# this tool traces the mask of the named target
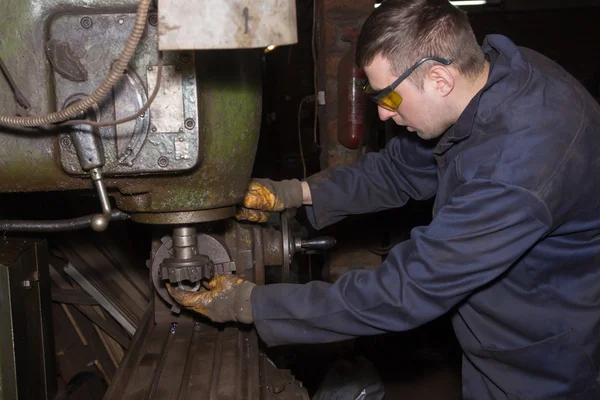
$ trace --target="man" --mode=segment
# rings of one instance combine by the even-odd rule
[[[404,205],[408,199],[435,199],[432,224],[412,230],[411,239],[396,246],[376,271],[350,271],[333,284],[314,282],[303,285],[281,284],[256,287],[233,276],[216,276],[209,292],[189,294],[171,290],[178,301],[218,322],[230,320],[254,324],[267,345],[325,342],[411,329],[450,312],[456,334],[463,349],[463,394],[465,399],[557,399],[580,400],[600,399],[600,184],[600,107],[578,82],[554,62],[531,50],[518,47],[505,37],[492,34],[479,48],[465,14],[444,0],[387,0],[366,20],[357,47],[357,64],[365,69],[370,84],[364,90],[378,103],[381,120],[391,119],[417,135],[393,138],[383,152],[365,155],[357,164],[330,169],[302,181],[252,181],[243,205],[266,212],[307,204],[311,223],[318,229],[341,220],[346,215],[379,211]]]

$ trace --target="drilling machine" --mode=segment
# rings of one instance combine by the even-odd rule
[[[287,279],[293,254],[311,249],[331,247],[333,239],[307,240],[293,235],[288,216],[282,213],[278,225],[243,224],[232,218],[249,182],[258,142],[261,119],[261,49],[271,45],[289,45],[297,42],[295,0],[226,1],[198,0],[183,3],[173,0],[113,0],[1,0],[0,53],[5,80],[0,82],[0,193],[93,190],[98,199],[98,210],[69,220],[0,220],[0,231],[37,233],[87,229],[103,231],[115,220],[130,219],[136,223],[158,226],[171,233],[155,239],[147,268],[156,293],[145,322],[137,330],[134,341],[107,392],[105,399],[154,398],[282,399],[307,399],[307,393],[291,375],[275,368],[272,362],[259,351],[257,334],[250,328],[218,327],[181,310],[166,291],[166,282],[191,291],[199,290],[202,281],[216,273],[233,273],[258,284],[265,284],[265,266],[280,266],[282,281]],[[27,377],[15,358],[3,353],[2,398],[26,398]],[[46,379],[33,399],[51,398],[52,380]],[[207,233],[201,227],[215,220],[221,228]],[[52,369],[52,361],[43,362],[46,374]]]

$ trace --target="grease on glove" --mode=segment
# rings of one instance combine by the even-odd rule
[[[186,308],[190,309],[209,318],[215,322],[224,322],[235,321],[245,323],[252,323],[251,295],[252,289],[257,285],[231,274],[216,274],[208,284],[209,290],[203,288],[196,292],[186,291],[167,283],[167,288],[173,299]]]

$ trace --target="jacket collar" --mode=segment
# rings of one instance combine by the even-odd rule
[[[496,101],[487,101],[489,97],[495,97],[499,95],[502,98],[506,98],[499,93],[495,96],[482,96],[487,92],[495,85],[509,75],[514,70],[511,67],[511,59],[515,51],[518,52],[517,48],[508,38],[498,35],[491,35],[486,37],[484,42],[482,48],[490,64],[490,70],[487,82],[481,90],[474,96],[458,119],[456,123],[447,130],[441,137],[434,150],[434,154],[441,155],[455,144],[469,137],[471,133],[476,115],[483,109],[490,109]],[[487,98],[482,102],[482,97]]]

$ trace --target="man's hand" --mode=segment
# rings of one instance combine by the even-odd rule
[[[241,207],[237,207],[235,218],[241,221],[246,220],[252,222],[265,223],[268,219],[270,214],[268,212]]]
[[[289,208],[297,208],[303,205],[303,187],[301,181],[294,179],[290,180],[276,181],[265,179],[252,179],[249,184],[241,208],[239,206],[235,217],[239,220],[247,220],[253,222],[266,222],[269,216],[269,212],[278,211],[282,211]]]
[[[303,201],[302,186],[300,181],[295,179],[279,181],[273,181],[269,179],[253,179],[250,182],[243,201],[243,207],[251,209],[271,212],[274,211],[282,211],[289,208],[297,208],[303,205]]]
[[[240,278],[235,275],[227,274],[223,275],[217,273],[208,284],[209,290],[202,288],[196,292],[185,291],[167,283],[167,288],[172,297],[180,304],[185,307],[203,315],[215,322],[224,322],[235,321],[248,324],[253,322],[253,318],[251,304],[251,294],[252,290],[256,285],[253,283]]]

